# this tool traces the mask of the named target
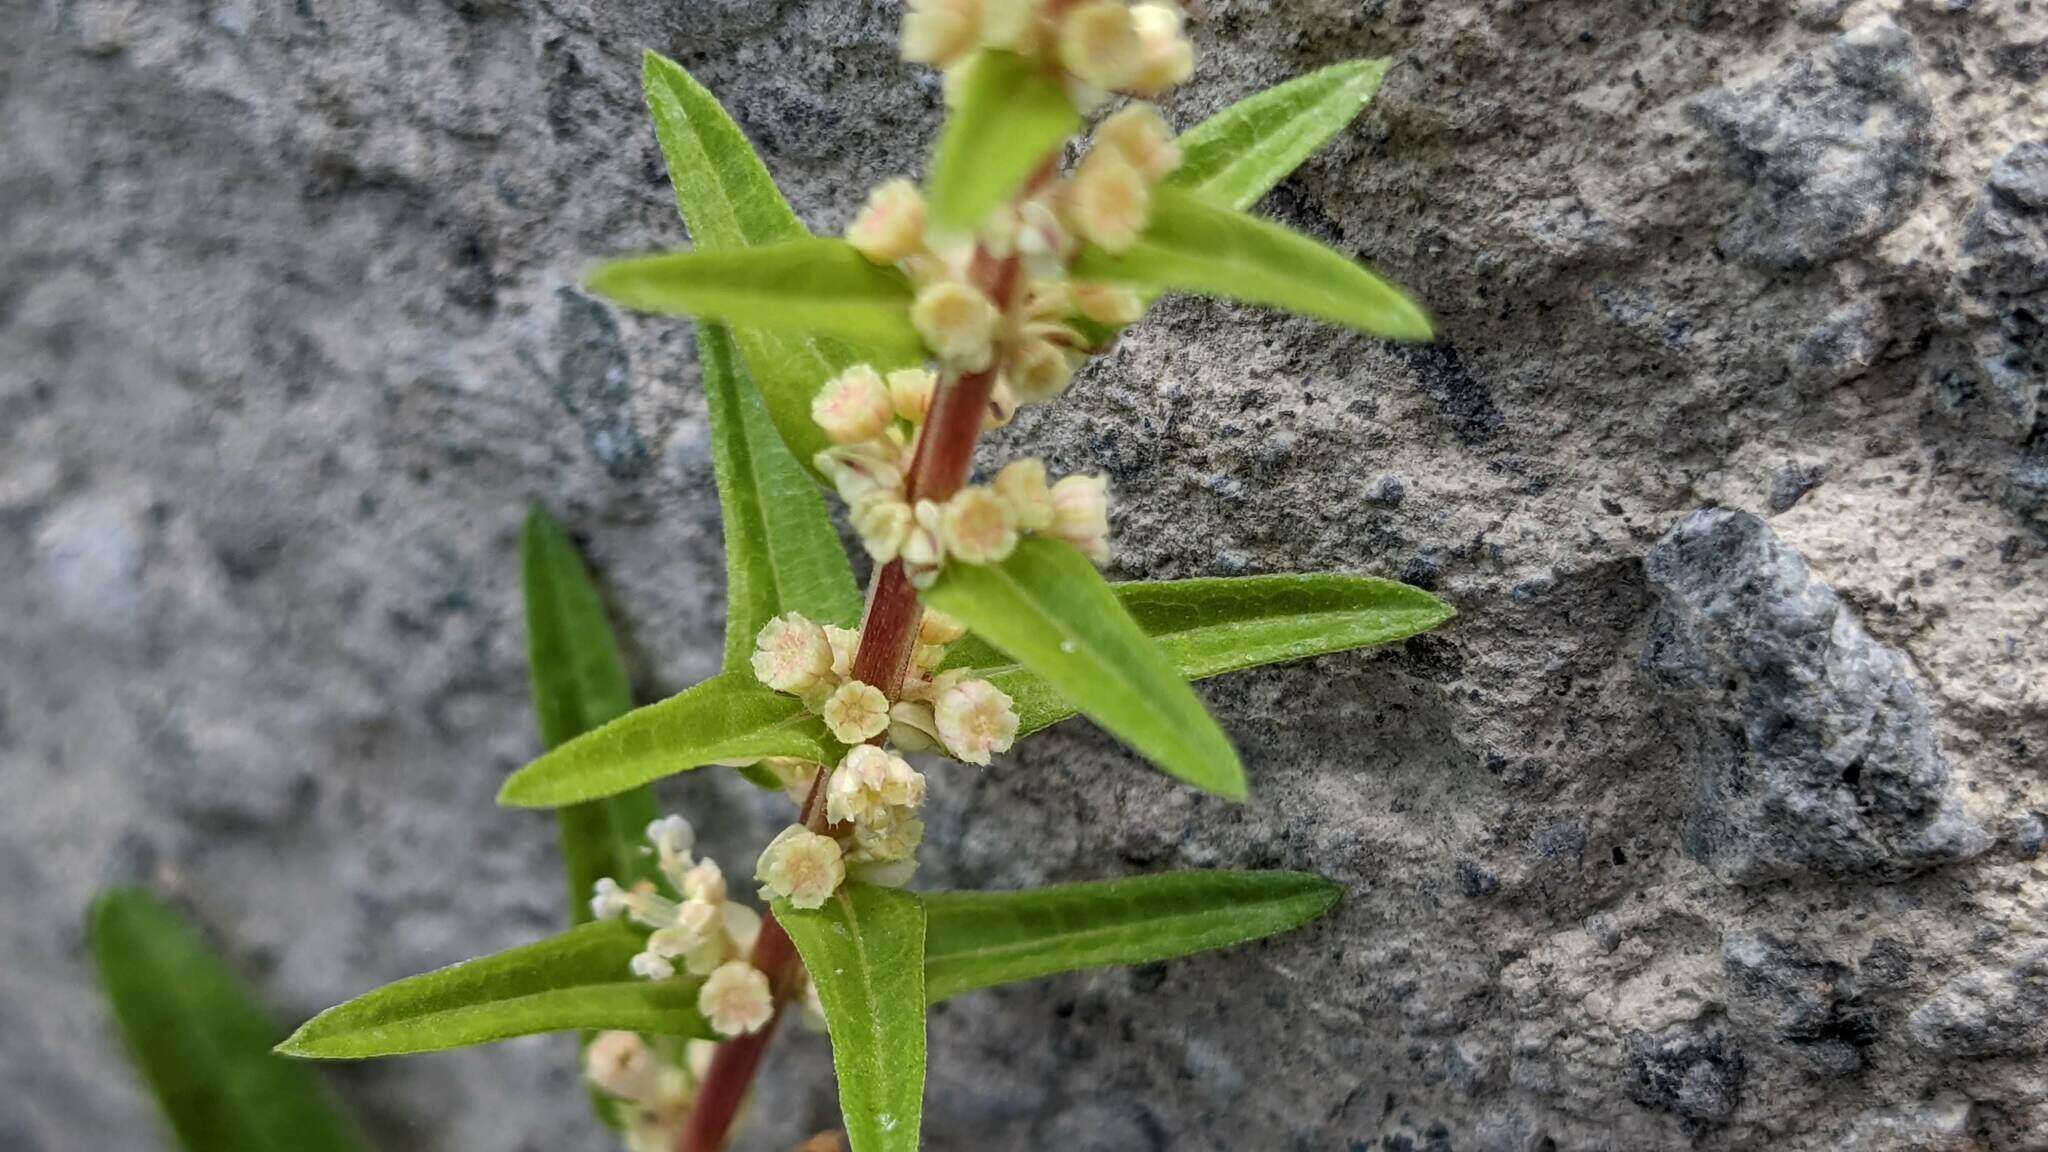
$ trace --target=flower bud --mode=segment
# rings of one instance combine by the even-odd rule
[[[928,413],[936,387],[937,380],[935,374],[925,369],[904,369],[888,373],[887,382],[891,402],[897,417],[912,424],[921,424]]]
[[[872,190],[863,208],[849,227],[846,235],[849,243],[873,263],[888,265],[905,259],[923,249],[926,211],[924,201],[916,186],[906,179],[895,178]]]
[[[1103,121],[1093,133],[1094,147],[1110,149],[1121,153],[1148,181],[1159,182],[1179,166],[1182,158],[1171,131],[1155,107],[1148,103],[1133,103]]]
[[[1061,478],[1051,489],[1053,518],[1050,533],[1071,543],[1098,564],[1106,564],[1109,558],[1106,485],[1106,477],[1079,475]]]
[[[1148,224],[1152,193],[1143,175],[1118,149],[1092,149],[1079,166],[1069,188],[1069,210],[1073,226],[1082,236],[1104,250],[1117,254],[1134,245]]]
[[[851,445],[874,439],[887,428],[895,413],[889,393],[880,374],[872,367],[862,364],[848,368],[826,383],[813,399],[811,413],[813,420],[836,445]]]
[[[927,345],[939,359],[963,371],[976,372],[986,370],[993,358],[993,342],[1000,320],[999,312],[986,295],[971,286],[955,281],[944,281],[927,286],[919,292],[911,310],[911,320]]]
[[[920,622],[918,637],[920,643],[932,645],[949,645],[963,638],[967,632],[967,627],[957,619],[937,609],[926,606]]]
[[[1071,380],[1075,365],[1067,351],[1049,340],[1035,339],[1025,343],[1011,354],[1005,365],[1005,376],[1017,397],[1024,402],[1040,402],[1055,398],[1064,392]]]
[[[1067,14],[1060,31],[1059,56],[1062,66],[1082,81],[1096,87],[1115,90],[1129,86],[1145,72],[1145,46],[1131,9],[1119,0],[1087,3]]]
[[[698,1009],[718,1034],[729,1037],[756,1032],[767,1024],[774,1014],[774,1003],[767,976],[744,960],[737,960],[723,964],[710,974],[699,992]]]
[[[986,47],[1000,49],[1027,56],[1036,56],[1049,34],[1045,20],[1046,0],[998,0],[983,11],[981,25],[981,44]]]
[[[856,824],[852,829],[858,863],[901,861],[913,857],[922,839],[925,830],[923,821],[905,812],[898,812],[887,819],[871,824]]]
[[[858,649],[860,634],[858,630],[826,624],[824,631],[832,652],[831,673],[836,680],[846,680],[851,674],[852,661]]]
[[[983,425],[984,431],[993,431],[1008,425],[1014,417],[1019,406],[1016,394],[1007,381],[999,377],[992,386]]]
[[[987,487],[971,486],[958,491],[944,506],[941,521],[941,537],[948,555],[968,564],[990,564],[1004,559],[1014,550],[1017,540],[1016,524],[1012,510]]]
[[[1082,316],[1099,324],[1114,327],[1122,327],[1136,322],[1144,313],[1144,302],[1134,291],[1121,285],[1096,282],[1073,282],[1070,287],[1072,303]]]
[[[995,492],[1009,505],[1019,529],[1026,532],[1041,532],[1052,524],[1053,507],[1044,463],[1036,458],[1021,458],[1006,465],[998,474],[994,483]]]
[[[896,558],[913,524],[911,505],[892,494],[872,493],[853,506],[851,516],[852,525],[862,541],[864,548],[876,563],[885,564]]]
[[[626,1031],[603,1031],[594,1038],[584,1052],[585,1077],[594,1087],[608,1095],[640,1104],[653,1104],[660,1082],[660,1065],[655,1053],[638,1034]]]
[[[1182,14],[1175,5],[1155,1],[1135,5],[1131,11],[1137,34],[1141,42],[1142,65],[1126,89],[1138,95],[1155,96],[1187,80],[1193,73],[1194,57],[1192,44],[1184,34]]]
[[[901,54],[905,60],[945,68],[974,50],[979,31],[982,6],[980,0],[910,0],[901,26]]]
[[[779,834],[765,849],[757,865],[756,878],[773,897],[786,899],[796,907],[810,909],[821,907],[845,878],[841,847],[833,839],[812,832],[800,825],[792,825]]]
[[[758,634],[751,666],[758,680],[776,691],[800,695],[818,683],[832,668],[832,649],[822,628],[797,613],[788,613],[771,620]]]
[[[931,751],[940,748],[934,716],[930,705],[919,701],[903,700],[893,705],[890,714],[889,740],[894,747],[909,752]]]

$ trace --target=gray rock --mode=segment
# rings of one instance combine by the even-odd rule
[[[1919,1046],[1954,1056],[1975,1058],[2037,1055],[2048,1051],[2048,947],[2030,952],[2009,968],[1973,970],[1952,979],[1910,1014],[1908,1032]]]
[[[1683,1025],[1655,1035],[1638,1031],[1628,1036],[1627,1097],[1640,1105],[1673,1113],[1689,1121],[1711,1123],[1728,1121],[1739,1107],[1746,1066],[1743,1053],[1722,1031]]]
[[[1965,225],[1958,279],[1972,325],[1967,354],[1950,372],[1970,394],[1963,406],[1981,409],[1978,420],[1989,431],[2007,440],[2023,440],[2035,434],[2048,404],[2048,254],[2048,140],[2018,143],[1994,165]]]
[[[1825,465],[1788,463],[1773,474],[1767,500],[1769,509],[1774,514],[1790,510],[1808,493],[1820,485],[1826,475]]]
[[[1722,247],[1735,257],[1763,268],[1797,270],[1824,264],[1895,228],[1919,199],[1931,168],[1932,112],[1909,34],[1885,17],[1853,27],[1822,49],[1795,57],[1761,80],[1704,93],[1689,106],[1693,115],[1720,138],[1729,151],[1729,170],[1750,187],[1749,195],[1721,233]]]
[[[1812,955],[1770,935],[1735,933],[1725,938],[1721,955],[1735,995],[1732,1017],[1747,1035],[1762,1035],[1794,1050],[1822,1076],[1845,1076],[1865,1068],[1865,1051],[1879,1040],[1878,1013],[1865,1001],[1847,967]]]
[[[1813,578],[1804,561],[1756,517],[1732,510],[1704,510],[1684,516],[1648,553],[1644,567],[1659,600],[1641,662],[1665,688],[1679,717],[1681,764],[1691,790],[1685,840],[1688,851],[1731,882],[1746,883],[1808,871],[1837,875],[1896,876],[1980,853],[1990,838],[1963,814],[1926,705],[1903,657],[1873,640],[1828,586]]]
[[[2021,519],[2044,544],[2048,544],[2048,436],[2044,438],[2016,458],[2000,494],[2001,502]]]
[[[561,312],[555,338],[559,361],[554,390],[564,407],[579,419],[591,451],[615,480],[630,480],[646,472],[651,456],[633,418],[630,358],[609,308],[566,287],[556,293]]]

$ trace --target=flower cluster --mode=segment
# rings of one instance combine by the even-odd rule
[[[664,1152],[673,1147],[694,1105],[698,1080],[708,1065],[712,1046],[701,1042],[689,1043],[685,1062],[680,1062],[656,1049],[637,1033],[607,1030],[594,1037],[584,1051],[584,1077],[595,1089],[619,1103],[617,1114],[629,1152]]]
[[[1171,0],[1150,0],[1132,5],[1119,0],[1074,3],[1069,0],[911,0],[902,25],[901,51],[906,60],[951,69],[982,47],[1007,51],[1060,68],[1067,76],[1070,93],[1083,108],[1100,101],[1105,91],[1155,97],[1187,79],[1193,70],[1194,50],[1184,33],[1181,11]]]
[[[714,860],[693,858],[694,831],[681,816],[669,816],[652,822],[645,831],[662,877],[680,900],[662,894],[655,883],[644,880],[627,889],[610,876],[597,881],[590,906],[597,919],[627,918],[652,930],[644,950],[632,959],[632,973],[648,980],[675,978],[679,969],[704,979],[697,1007],[720,1035],[735,1036],[756,1031],[773,1015],[773,1001],[767,977],[744,960],[761,928],[760,916],[748,907],[728,900],[725,877]]]
[[[802,908],[819,908],[849,874],[871,883],[900,884],[909,879],[925,826],[917,814],[925,799],[926,779],[898,754],[868,742],[886,734],[893,746],[910,751],[936,750],[966,762],[982,764],[1009,748],[1019,724],[1011,698],[992,685],[959,670],[939,671],[950,645],[965,635],[964,627],[941,612],[926,610],[903,685],[893,705],[878,687],[851,678],[851,663],[859,634],[789,613],[771,620],[757,636],[752,670],[772,689],[801,697],[838,740],[852,746],[830,775],[825,792],[827,832],[821,833],[796,824],[784,830],[762,854],[755,873],[765,892]],[[795,791],[808,788],[813,769],[783,764],[775,769]]]

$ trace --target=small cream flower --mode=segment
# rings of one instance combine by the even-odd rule
[[[993,358],[993,342],[1000,320],[1000,313],[986,295],[971,286],[955,281],[945,281],[926,286],[918,293],[911,310],[912,321],[927,345],[938,358],[963,371],[978,372],[988,368]]]
[[[757,865],[756,878],[772,897],[786,899],[795,907],[809,909],[820,908],[845,879],[841,848],[835,840],[812,832],[800,825],[792,825],[779,834],[764,850]]]
[[[1060,31],[1059,56],[1062,66],[1087,84],[1106,89],[1121,89],[1133,83],[1145,72],[1146,46],[1133,13],[1122,1],[1089,3],[1067,14]]]
[[[843,681],[850,676],[853,660],[857,653],[860,639],[860,631],[827,624],[824,629],[831,651],[831,672],[834,679]]]
[[[766,975],[745,961],[732,961],[722,965],[710,974],[699,992],[698,1008],[716,1032],[731,1037],[755,1032],[766,1025],[774,1014],[773,996]]]
[[[999,0],[983,9],[981,25],[981,42],[985,47],[997,48],[1028,56],[1036,55],[1047,33],[1044,23],[1046,0]]]
[[[893,264],[921,250],[924,244],[925,203],[916,186],[906,179],[899,178],[888,181],[874,189],[847,232],[847,240],[868,259],[878,264]]]
[[[1187,80],[1192,74],[1194,66],[1193,46],[1183,32],[1183,16],[1176,5],[1156,1],[1135,5],[1130,12],[1142,47],[1142,64],[1133,80],[1125,87],[1138,95],[1155,96]]]
[[[1100,123],[1093,133],[1094,147],[1119,151],[1148,181],[1159,182],[1178,167],[1182,158],[1171,131],[1156,108],[1148,103],[1133,103]]]
[[[903,758],[871,745],[853,747],[827,784],[827,814],[833,822],[874,823],[888,818],[894,809],[921,807],[925,793],[925,779]]]
[[[656,1099],[661,1079],[660,1063],[653,1051],[637,1033],[624,1031],[603,1031],[594,1038],[584,1052],[585,1078],[599,1090],[611,1096],[637,1103],[650,1104]]]
[[[893,408],[899,418],[913,424],[921,424],[929,410],[936,387],[936,374],[924,369],[904,369],[888,373],[887,383]]]
[[[704,859],[692,866],[684,876],[680,889],[689,902],[703,902],[714,905],[721,904],[727,898],[727,886],[720,867],[714,860]]]
[[[1120,285],[1096,282],[1073,282],[1071,286],[1071,298],[1077,310],[1089,320],[1112,327],[1122,327],[1136,322],[1143,315],[1144,303],[1137,293]]]
[[[988,765],[992,754],[1008,751],[1018,728],[1018,718],[1011,698],[986,680],[963,678],[941,692],[934,706],[935,724],[941,741],[954,757],[968,763]]]
[[[612,877],[604,877],[596,880],[590,902],[590,910],[594,919],[603,920],[623,918],[629,913],[632,901],[630,896]]]
[[[856,444],[876,437],[886,429],[894,413],[888,390],[880,374],[871,365],[859,364],[847,369],[826,383],[812,401],[811,417],[834,443],[844,445]]]
[[[1064,392],[1072,378],[1075,366],[1067,351],[1047,339],[1033,339],[1013,351],[1005,365],[1005,377],[1022,402],[1040,402],[1052,399]]]
[[[871,493],[851,508],[851,522],[866,551],[877,564],[885,564],[896,558],[914,523],[911,506],[905,501],[887,493]]]
[[[880,689],[857,680],[849,680],[838,687],[824,703],[821,714],[834,737],[844,743],[851,744],[863,742],[883,732],[888,724],[888,701]]]
[[[886,437],[851,445],[842,445],[820,451],[813,456],[813,463],[817,470],[831,480],[842,500],[851,504],[868,495],[878,492],[900,493],[905,481],[896,446]]]
[[[1053,507],[1044,464],[1037,458],[1027,457],[1011,461],[999,472],[994,483],[995,492],[1009,505],[1019,529],[1025,532],[1039,532],[1050,526],[1053,518]]]
[[[672,978],[675,974],[674,966],[670,961],[653,953],[644,951],[634,955],[631,959],[629,967],[634,976],[649,980],[664,980]]]
[[[758,634],[751,666],[758,680],[777,691],[800,695],[818,683],[832,668],[832,649],[821,626],[796,613],[788,613],[771,620]]]
[[[931,645],[949,645],[963,638],[967,633],[967,626],[957,619],[939,610],[927,606],[920,621],[918,639],[920,643]]]
[[[907,860],[914,856],[924,834],[924,822],[904,812],[898,811],[872,823],[853,825],[856,864]]]
[[[905,60],[945,68],[958,60],[974,49],[980,26],[982,5],[979,0],[910,0],[901,28],[901,53]]]
[[[1091,151],[1078,167],[1069,189],[1069,208],[1074,227],[1086,239],[1112,254],[1127,251],[1141,236],[1150,217],[1151,191],[1142,173],[1117,149],[1099,149]]]
[[[999,562],[1015,549],[1017,533],[1014,515],[1008,505],[987,487],[971,486],[960,490],[944,506],[941,521],[941,537],[949,555],[969,564],[985,564]]]
[[[1061,478],[1052,488],[1053,520],[1050,533],[1071,543],[1098,564],[1106,564],[1109,558],[1109,530],[1107,514],[1106,477],[1079,475]]]
[[[712,937],[722,932],[723,925],[719,905],[702,900],[687,900],[677,907],[673,923],[652,933],[648,938],[646,951],[667,961],[682,958],[702,947]]]

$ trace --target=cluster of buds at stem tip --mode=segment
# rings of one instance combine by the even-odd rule
[[[584,1050],[584,1075],[591,1086],[613,1102],[613,1114],[624,1134],[628,1152],[655,1152],[672,1148],[695,1102],[699,1080],[708,1067],[713,1046],[703,1041],[691,1041],[678,1052],[670,1048],[659,1048],[634,1032],[606,1031],[595,1036]]]
[[[609,877],[597,881],[589,908],[597,919],[626,918],[651,930],[644,950],[632,958],[631,972],[648,980],[667,980],[681,973],[703,978],[697,1006],[716,1032],[731,1037],[759,1030],[773,1015],[773,1002],[766,976],[745,961],[762,927],[759,915],[744,905],[729,901],[725,877],[715,861],[693,857],[694,831],[681,816],[667,816],[648,825],[646,836],[669,894],[653,881],[641,880],[628,889]]]
[[[1073,99],[1085,109],[1112,91],[1154,98],[1187,79],[1193,71],[1194,51],[1185,34],[1180,6],[1170,0],[1144,0],[1135,4],[1111,0],[910,0],[902,26],[901,51],[906,60],[951,70],[981,48],[1008,51],[1062,71]]]

